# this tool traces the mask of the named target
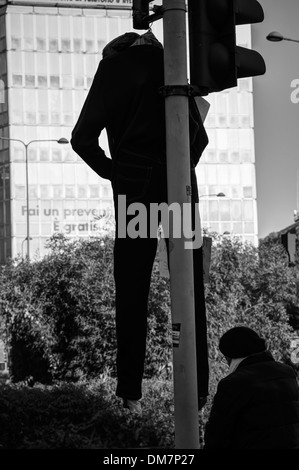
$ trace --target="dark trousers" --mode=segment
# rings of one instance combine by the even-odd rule
[[[143,165],[136,165],[130,162],[122,163],[116,167],[113,183],[116,221],[116,233],[114,249],[114,271],[116,294],[116,322],[117,344],[117,386],[116,395],[124,398],[137,399],[142,398],[142,382],[146,348],[148,301],[152,269],[157,249],[157,238],[150,237],[133,239],[128,236],[124,238],[118,236],[119,220],[118,194],[126,195],[127,206],[134,202],[142,202],[149,210],[149,204],[155,202],[159,203],[167,201],[167,188],[166,165],[143,162]],[[196,345],[198,386],[198,394],[202,397],[208,395],[209,368],[208,363],[206,317],[203,276],[202,248],[193,249],[194,280]],[[195,170],[193,169],[192,182],[194,187]],[[193,191],[196,200],[196,187]],[[196,205],[193,199],[193,211]],[[127,215],[126,220],[131,220]]]

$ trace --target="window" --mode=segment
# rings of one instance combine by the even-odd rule
[[[224,150],[228,149],[228,131],[224,129],[216,129],[217,143],[217,147],[219,150],[226,149]]]
[[[23,90],[24,106],[24,115],[25,123],[30,124],[28,125],[35,124],[36,124],[36,108],[37,106],[36,93],[34,89],[29,89],[29,88]]]
[[[59,91],[53,90],[49,90],[49,104],[51,119],[52,124],[57,124],[59,125],[61,121],[60,118],[60,103],[61,95]]]
[[[238,151],[232,151],[230,154],[230,159],[231,163],[239,163],[240,161],[240,155]]]
[[[37,150],[32,148],[29,148],[28,151],[28,160],[29,162],[33,162],[37,160]]]
[[[84,76],[75,76],[75,87],[78,88],[84,88]]]
[[[71,43],[70,39],[71,35],[70,23],[71,19],[69,16],[60,15],[59,20],[60,20],[60,24],[61,38],[62,38],[61,43],[61,50],[64,52],[70,52],[71,50]]]
[[[71,185],[67,186],[65,186],[65,197],[67,198],[74,199],[75,197],[75,186]]]
[[[61,150],[57,149],[53,149],[52,152],[52,161],[55,162],[61,162],[62,160]]]
[[[40,151],[40,161],[43,162],[49,161],[49,150],[46,148],[41,148]]]
[[[108,197],[110,193],[110,188],[108,186],[104,186],[102,189],[103,197]]]
[[[219,153],[219,161],[220,163],[224,163],[228,162],[228,152],[222,151],[220,152]]]
[[[64,157],[64,161],[69,162],[73,162],[74,160],[74,154],[72,150],[65,150]]]
[[[252,186],[247,186],[243,187],[243,192],[244,198],[252,198],[253,196],[253,190]]]
[[[213,185],[217,184],[217,166],[215,165],[207,165],[205,169],[206,181],[208,185]]]
[[[73,43],[74,52],[81,52],[82,50],[82,40],[80,39],[75,39],[74,38]]]
[[[23,53],[24,57],[24,63],[23,61],[24,67],[24,72],[25,76],[35,76],[36,71],[35,68],[35,64],[34,53],[32,52],[25,52]]]
[[[55,76],[51,75],[50,78],[50,87],[53,88],[58,89],[60,85],[59,78],[58,74],[57,76]]]
[[[38,87],[41,88],[47,88],[47,77],[45,74],[44,76],[40,75],[38,77]]]
[[[233,223],[233,233],[236,234],[241,234],[243,233],[243,229],[242,222],[235,222],[237,223]]]
[[[87,198],[87,187],[85,186],[78,186],[78,198]]]
[[[222,233],[229,232],[230,234],[231,230],[231,223],[227,222],[222,222],[221,225],[221,230],[220,230]]]
[[[38,197],[38,189],[37,185],[29,185],[29,198],[32,199],[37,199]]]
[[[230,174],[230,182],[232,185],[236,185],[240,184],[240,169],[239,165],[231,165],[229,170]]]
[[[82,44],[83,30],[82,25],[83,27],[82,20],[80,17],[73,17],[73,34],[74,38],[73,43],[74,51],[77,52],[82,52],[83,48],[82,49]]]
[[[75,55],[73,59],[74,59],[74,71],[75,83],[75,87],[84,87],[84,66],[83,55]]]
[[[44,38],[37,37],[36,42],[37,46],[37,50],[41,51],[45,51],[46,49],[46,39]]]
[[[242,196],[241,187],[238,185],[236,185],[231,187],[231,193],[233,198],[241,198]]]
[[[50,187],[47,185],[40,185],[40,195],[41,199],[47,199],[51,197],[50,194]]]
[[[106,45],[108,41],[107,40],[108,35],[107,26],[109,21],[108,18],[104,17],[97,17],[95,18],[96,22],[95,33],[96,31],[98,47],[98,52],[100,52],[105,45]]]
[[[243,203],[243,220],[248,221],[252,221],[253,219],[253,201],[251,200],[244,200]]]
[[[17,50],[21,49],[21,37],[22,31],[21,22],[21,18],[20,14],[15,14],[11,13],[10,15],[11,40],[11,47],[13,50]]]
[[[31,14],[26,14],[22,16],[24,17],[23,18],[24,44],[24,49],[27,50],[33,50],[34,48],[34,38],[33,33],[34,35],[33,19],[33,15]]]
[[[230,176],[229,171],[230,167],[227,165],[218,165],[217,168],[217,172],[218,176],[217,178],[217,182],[223,185],[228,185],[230,182]]]
[[[61,58],[61,81],[62,88],[66,88],[68,89],[72,88],[72,65],[71,56],[70,54],[62,53]]]
[[[225,221],[229,221],[231,220],[230,213],[230,201],[228,200],[222,200],[218,202],[220,203],[219,204],[220,220]]]
[[[22,86],[23,84],[23,80],[21,79],[23,79],[22,75],[13,74],[12,80],[13,84],[13,86]]]
[[[70,39],[62,39],[62,44],[61,48],[62,52],[70,52],[71,50],[71,43]]]
[[[58,40],[55,38],[50,38],[49,41],[49,51],[52,52],[58,52]]]
[[[22,76],[23,72],[23,64],[22,60],[23,56],[21,52],[19,51],[12,51],[11,56],[11,70],[13,74],[13,75]]]
[[[34,88],[35,86],[35,76],[33,75],[25,75],[25,86],[30,88]]]
[[[37,75],[47,76],[47,54],[39,52],[36,52],[36,67]]]
[[[48,223],[42,223],[41,226],[41,235],[48,236],[50,236],[52,233],[52,224]]]
[[[16,162],[24,162],[25,160],[25,152],[24,148],[19,147],[17,148],[13,148],[13,161]]]
[[[95,73],[98,66],[98,56],[93,54],[89,54],[85,56],[86,74],[88,76],[89,76],[93,77]]]
[[[63,196],[63,186],[61,185],[53,185],[53,195],[54,199],[61,199]]]
[[[86,48],[86,52],[94,52],[95,50],[95,29],[94,27],[95,25],[93,16],[89,17],[85,17],[85,28]]]
[[[90,185],[89,190],[90,188],[90,197],[93,198],[99,198],[99,186],[97,185]]]
[[[238,87],[241,92],[244,91],[252,91],[252,79],[250,76],[249,78],[245,78],[241,79],[238,80]]]
[[[249,223],[247,221],[244,225],[244,231],[246,234],[253,233],[254,233],[254,224],[253,222]]]
[[[208,201],[209,213],[209,220],[214,221],[220,220],[219,219],[219,214],[218,201],[210,200]]]
[[[86,40],[86,52],[94,52],[95,49],[94,45],[94,41],[92,40]]]
[[[38,118],[38,122],[43,125],[48,124],[48,109],[49,105],[48,94],[47,90],[39,89],[38,88],[37,95],[37,100]]]
[[[11,44],[12,50],[20,50],[21,48],[21,38],[12,37],[11,40]]]
[[[231,218],[233,221],[237,221],[241,220],[242,216],[242,208],[240,199],[239,201],[234,200],[232,201],[231,202]]]

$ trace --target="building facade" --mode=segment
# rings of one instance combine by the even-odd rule
[[[25,256],[29,245],[31,258],[46,254],[46,242],[52,234],[61,232],[70,237],[86,237],[97,235],[112,215],[113,206],[110,182],[100,178],[72,151],[70,144],[63,145],[57,142],[62,138],[70,140],[72,129],[77,119],[100,60],[103,47],[112,39],[127,31],[132,31],[132,0],[22,0],[12,1],[0,0],[0,263],[5,263],[10,257]],[[257,244],[257,228],[252,83],[251,79],[242,79],[235,88],[205,97],[211,106],[205,122],[210,141],[197,168],[202,225],[220,233],[227,232]],[[250,27],[240,27],[238,31],[238,44],[250,46]],[[152,30],[163,42],[163,20],[153,23]],[[101,146],[109,153],[106,136],[104,132],[100,139]],[[216,197],[219,192],[225,193],[225,197]]]

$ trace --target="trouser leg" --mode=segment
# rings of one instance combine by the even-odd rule
[[[147,308],[152,269],[157,247],[157,238],[116,238],[114,249],[114,270],[116,294],[116,323],[117,345],[117,386],[116,395],[127,399],[139,399],[142,395],[142,381],[145,357],[147,328]]]
[[[197,368],[198,397],[204,397],[208,395],[209,383],[208,345],[207,344],[207,331],[206,312],[204,288],[203,277],[203,248],[193,249],[193,261],[194,279],[195,325],[196,346]]]

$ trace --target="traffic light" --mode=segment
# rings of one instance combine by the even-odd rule
[[[264,74],[266,70],[264,60],[260,54],[253,50],[236,46],[236,25],[247,24],[262,22],[264,18],[263,9],[257,0],[188,0],[189,43],[190,53],[190,76],[191,84],[199,89],[199,94],[205,95],[211,92],[215,92],[236,86],[238,78],[260,75]]]
[[[133,28],[136,29],[148,29],[149,27],[149,4],[151,0],[133,0],[133,8],[132,6],[133,14],[132,12],[133,20]]]
[[[138,30],[143,29],[149,29],[149,25],[153,22],[162,18],[163,16],[163,7],[155,5],[151,9],[155,12],[150,15],[149,12],[149,4],[154,0],[133,0],[132,10],[133,10],[132,14],[133,20],[133,28]]]

